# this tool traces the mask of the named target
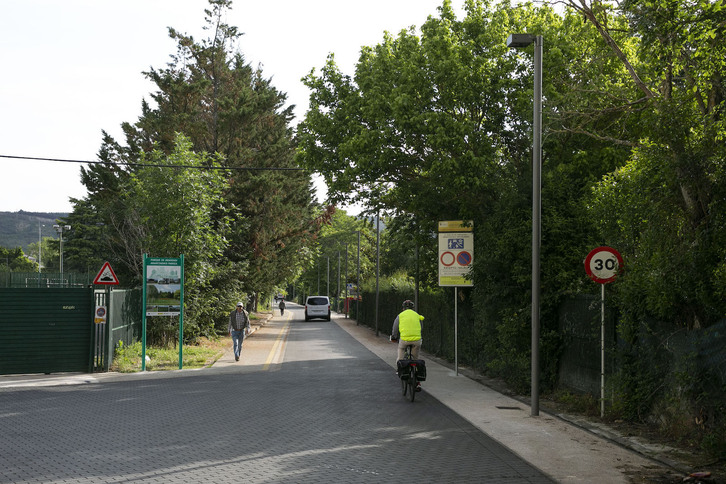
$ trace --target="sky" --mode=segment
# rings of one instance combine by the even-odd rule
[[[207,0],[3,0],[0,24],[0,155],[94,161],[101,144],[102,129],[122,143],[121,123],[137,121],[143,99],[150,101],[155,86],[141,74],[151,67],[163,68],[176,51],[176,44],[168,35],[168,26],[201,40],[208,35],[202,29]],[[437,16],[442,0],[367,0],[363,2],[336,0],[235,0],[226,21],[244,32],[238,48],[253,67],[261,66],[263,73],[279,91],[287,93],[289,104],[295,104],[296,123],[302,119],[307,109],[309,92],[300,80],[314,68],[317,72],[324,64],[329,53],[333,53],[342,72],[352,75],[362,46],[372,46],[381,42],[385,31],[395,34],[411,26],[420,27],[430,15]],[[80,164],[0,158],[0,211],[69,212],[73,210],[69,198],[83,198],[87,192],[80,182]],[[455,0],[451,2],[461,18],[464,0]],[[324,197],[325,185],[317,178],[319,202]]]

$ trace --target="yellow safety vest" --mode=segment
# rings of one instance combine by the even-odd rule
[[[411,309],[408,309],[399,314],[399,327],[400,338],[405,341],[414,341],[422,339],[421,332],[421,325],[420,321],[424,318]]]

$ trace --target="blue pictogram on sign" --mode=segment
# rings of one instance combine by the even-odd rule
[[[458,238],[456,239],[448,239],[448,249],[463,249],[464,247],[464,239],[462,238]]]

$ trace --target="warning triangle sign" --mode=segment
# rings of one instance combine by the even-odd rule
[[[111,267],[109,262],[105,262],[103,266],[92,283],[97,284],[118,285],[119,281],[116,275]]]

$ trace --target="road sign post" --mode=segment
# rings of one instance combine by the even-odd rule
[[[604,417],[605,403],[605,285],[615,280],[623,265],[623,261],[622,257],[618,251],[612,248],[605,246],[601,246],[591,251],[586,258],[584,264],[587,275],[595,282],[601,284],[601,417]]]
[[[473,223],[461,221],[439,221],[439,253],[438,262],[439,286],[453,286],[454,292],[454,317],[455,373],[458,377],[458,286],[468,287],[474,286],[472,280],[468,278],[473,260],[474,246]]]

